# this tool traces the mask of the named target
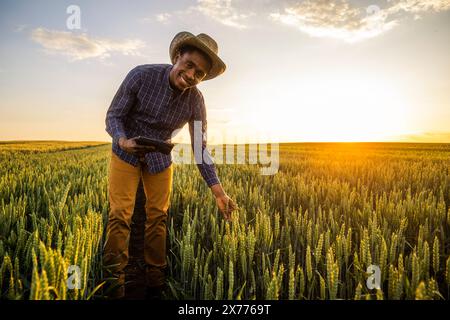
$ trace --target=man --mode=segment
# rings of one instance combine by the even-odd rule
[[[106,121],[106,130],[113,138],[111,162],[109,170],[109,194],[110,208],[104,256],[104,267],[117,279],[117,289],[110,295],[115,298],[124,297],[125,268],[128,262],[128,244],[132,214],[139,182],[142,178],[146,199],[146,214],[144,255],[146,267],[147,294],[158,295],[164,289],[165,283],[166,255],[166,224],[172,186],[173,167],[171,156],[156,151],[151,147],[138,145],[134,138],[140,136],[169,141],[173,132],[188,123],[195,157],[205,155],[197,164],[203,178],[215,196],[216,204],[227,221],[236,205],[224,191],[217,176],[214,164],[210,161],[204,161],[210,156],[206,148],[206,110],[202,94],[196,87],[201,81],[210,80],[223,73],[227,67],[219,57],[217,44],[212,38],[205,34],[194,35],[188,32],[180,32],[175,36],[170,45],[169,51],[172,64],[150,64],[138,66],[130,71],[116,93],[107,112]],[[195,150],[194,136],[198,133],[199,128],[201,150]]]

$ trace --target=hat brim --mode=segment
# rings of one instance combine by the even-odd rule
[[[226,65],[220,58],[217,54],[210,49],[201,41],[194,35],[188,32],[181,32],[176,35],[172,41],[170,48],[170,55],[171,61],[174,65],[174,61],[180,47],[187,45],[190,45],[197,48],[203,52],[211,58],[212,65],[209,71],[203,80],[204,81],[212,79],[218,76],[223,73],[226,69]]]

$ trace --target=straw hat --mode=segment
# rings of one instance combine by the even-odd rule
[[[174,64],[174,60],[177,53],[180,48],[185,45],[190,45],[196,47],[209,56],[212,62],[212,66],[208,74],[205,76],[204,81],[212,79],[223,73],[225,71],[226,67],[225,63],[218,57],[218,46],[215,40],[206,34],[202,33],[196,36],[188,32],[184,31],[177,34],[171,42],[169,49],[169,52],[172,63]]]

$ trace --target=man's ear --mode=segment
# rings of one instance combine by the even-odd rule
[[[180,57],[180,52],[178,51],[175,56],[174,59],[173,65],[174,64],[175,65],[178,61]]]

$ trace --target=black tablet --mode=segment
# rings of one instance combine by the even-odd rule
[[[148,138],[148,137],[139,136],[135,138],[136,143],[140,145],[147,146],[153,146],[155,147],[155,151],[160,152],[164,154],[170,154],[170,153],[174,146],[174,144],[160,140]]]

